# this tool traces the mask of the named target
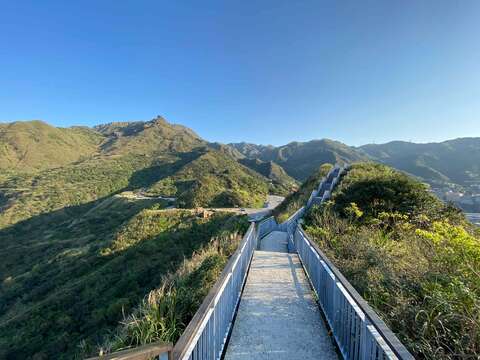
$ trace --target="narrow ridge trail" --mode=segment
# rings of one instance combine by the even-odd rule
[[[335,347],[330,337],[308,281],[297,254],[287,252],[287,232],[274,231],[261,240],[259,250],[255,251],[235,322],[225,356],[225,360],[270,359],[289,360],[300,359],[304,360],[315,359],[338,359]]]

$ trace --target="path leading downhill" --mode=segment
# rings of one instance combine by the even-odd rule
[[[287,253],[287,233],[275,231],[260,241],[260,250],[255,250],[249,273],[225,356],[225,360],[276,359],[282,360],[339,359],[325,325],[300,262],[297,254]]]

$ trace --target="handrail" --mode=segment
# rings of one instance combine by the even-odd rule
[[[258,238],[257,226],[252,223],[236,251],[231,257],[217,280],[202,303],[173,349],[173,359],[177,360],[192,359],[219,359],[223,351],[240,298],[241,292],[245,282],[251,260]]]
[[[171,343],[161,342],[156,342],[150,344],[144,345],[131,349],[120,351],[113,353],[87,359],[88,360],[147,360],[158,357],[162,355],[167,354],[168,360],[173,360],[172,353],[173,347]]]
[[[258,221],[257,229],[258,237],[261,238],[269,234],[269,233],[278,229],[278,225],[274,217],[275,216],[270,216],[266,218],[265,218],[259,222]]]
[[[144,360],[161,355],[158,349],[163,349],[163,354],[168,353],[168,360],[216,360],[221,358],[230,333],[255,249],[260,238],[275,230],[286,231],[288,235],[288,250],[296,249],[303,267],[317,296],[319,304],[332,331],[333,336],[344,358],[350,360],[369,360],[386,359],[409,360],[415,359],[374,311],[304,231],[298,221],[305,213],[307,207],[301,207],[284,222],[278,225],[273,215],[256,223],[253,221],[234,254],[230,258],[221,274],[205,298],[180,338],[173,348],[171,344],[157,343],[96,358],[95,360],[119,359],[124,360]],[[323,180],[321,184],[329,184],[328,188],[324,189],[322,199],[326,198],[338,183],[344,169],[335,166]]]
[[[331,262],[315,243],[310,239],[293,215],[284,223],[292,222],[286,226],[289,237],[289,246],[296,249],[303,267],[318,298],[318,302],[321,307],[342,355],[346,359],[359,359],[364,360],[388,358],[393,359],[410,360],[414,358],[394,334],[340,272]],[[319,184],[317,194],[313,192],[307,203],[307,208],[313,195],[321,197],[321,202],[328,200],[346,169],[335,166]],[[303,216],[303,208],[294,213]],[[279,228],[283,229],[282,223]],[[294,229],[290,230],[293,224]]]
[[[329,272],[336,285],[340,284],[343,289],[347,292],[349,296],[353,301],[355,306],[352,308],[356,311],[360,310],[368,320],[369,324],[373,326],[380,337],[386,344],[396,357],[389,356],[389,358],[406,360],[415,359],[396,336],[370,306],[361,296],[350,283],[320,249],[317,244],[310,239],[300,225],[297,226],[297,231],[305,241],[308,246],[312,249],[318,258],[319,263],[323,262],[322,266]],[[319,298],[320,305],[323,307],[331,306],[333,304],[322,304],[322,297],[315,285],[321,279],[314,279],[319,274],[312,274],[312,271],[305,269]],[[336,324],[334,324],[335,319],[329,318],[327,309],[323,309],[330,327],[334,329]],[[305,254],[303,254],[302,264],[306,267],[307,263],[312,261],[310,259],[306,259]],[[334,336],[342,350],[344,344],[339,344],[340,341],[334,331]]]
[[[301,207],[301,208],[291,215],[287,220],[282,223],[278,225],[279,230],[282,231],[286,232],[291,235],[294,231],[297,221],[304,215],[305,211],[305,207]]]

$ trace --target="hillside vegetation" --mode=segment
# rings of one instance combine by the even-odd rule
[[[6,124],[0,124],[0,172],[11,170],[23,172],[28,172],[33,170],[53,168],[71,163],[92,155],[97,151],[98,147],[103,139],[102,135],[90,129],[82,127],[64,128],[56,128],[40,121],[32,121],[30,122],[17,122]]]
[[[429,193],[423,184],[386,166],[367,163],[360,163],[352,167],[335,191],[331,200],[320,207],[315,206],[307,215],[304,226],[307,232],[361,294],[374,308],[416,357],[430,359],[478,358],[480,353],[480,235],[477,229],[472,227],[458,210],[442,203]]]
[[[313,190],[317,188],[322,178],[326,176],[333,167],[333,165],[328,163],[322,165],[314,172],[308,178],[300,187],[298,190],[288,195],[281,204],[274,209],[273,214],[279,224],[285,221],[299,209],[305,205],[309,198]]]
[[[272,161],[264,161],[257,159],[251,159],[245,158],[239,160],[240,163],[261,174],[270,180],[271,182],[272,193],[276,193],[278,195],[287,195],[293,190],[298,189],[298,182],[287,174],[285,170],[279,165]]]
[[[211,244],[221,238],[226,247],[246,230],[246,220],[238,219],[229,214],[218,214],[209,219],[198,218],[189,211],[167,211],[157,210],[163,205],[152,200],[130,201],[120,198],[111,198],[77,209],[75,218],[64,219],[63,214],[50,214],[33,226],[26,222],[0,232],[2,240],[0,251],[3,260],[0,269],[0,358],[17,359],[33,358],[38,359],[70,359],[76,354],[94,354],[98,347],[127,315],[138,314],[136,309],[150,291],[165,284],[169,274],[183,273],[185,266],[192,268],[186,273],[206,280],[185,283],[181,286],[190,296],[184,300],[185,309],[174,313],[181,321],[177,323],[173,336],[179,335],[228,257],[228,251],[215,253]],[[134,344],[135,338],[123,335],[122,344]],[[167,335],[160,333],[161,339]]]
[[[321,163],[352,163],[368,160],[386,164],[414,176],[430,185],[440,198],[454,199],[457,205],[469,212],[480,212],[480,138],[462,138],[438,143],[415,144],[410,142],[396,141],[384,144],[371,144],[358,147],[351,147],[341,143],[329,140],[315,140],[307,142],[293,142],[280,147],[258,145],[245,143],[231,144],[236,150],[249,159],[258,159],[262,161],[273,161],[283,167],[289,175],[303,182]],[[462,194],[459,198],[457,192]]]
[[[419,177],[432,184],[442,184],[446,182],[456,183],[463,186],[467,186],[473,183],[480,184],[480,139],[476,138],[463,138],[437,143],[417,144],[398,141],[380,145],[369,144],[359,148],[373,160],[379,161]]]
[[[209,219],[197,218],[194,212],[178,208],[205,207],[262,207],[268,192],[279,193],[289,188],[281,179],[277,182],[238,162],[242,156],[229,146],[207,143],[188,128],[157,118],[147,122],[112,123],[92,128],[59,129],[40,122],[14,123],[0,126],[0,301],[0,359],[67,359],[97,354],[100,348],[107,351],[159,339],[177,339],[230,255],[247,225],[246,219],[218,213]],[[175,323],[169,323],[159,312],[165,309],[175,316]],[[175,294],[175,308],[167,304],[171,294]],[[135,325],[147,326],[155,332],[144,331]],[[172,205],[178,210],[162,210]]]
[[[129,315],[125,317],[120,326],[110,335],[106,339],[99,350],[104,353],[141,345],[160,340],[175,343],[194,315],[226,264],[230,256],[235,252],[242,237],[249,226],[246,217],[233,217],[222,226],[202,249],[195,252],[191,258],[183,262],[181,267],[164,277],[158,287],[150,292],[138,306]],[[140,225],[145,228],[143,220]]]
[[[278,147],[249,144],[244,143],[230,144],[247,157],[252,158],[257,158],[263,161],[272,161],[283,167],[288,174],[297,180],[304,181],[320,166],[325,163],[337,164],[349,163],[369,159],[366,155],[340,142],[326,139],[314,140],[307,142],[293,142],[283,146]]]
[[[0,148],[17,148],[16,156],[1,155],[0,161],[6,168],[0,175],[0,228],[43,214],[83,204],[124,191],[177,198],[175,205],[181,207],[213,206],[218,207],[261,207],[268,193],[285,194],[291,189],[293,180],[280,169],[273,166],[271,171],[262,175],[253,168],[242,165],[232,154],[233,149],[223,145],[211,146],[189,129],[179,125],[170,124],[160,117],[149,122],[115,123],[98,126],[94,129],[77,128],[67,129],[58,129],[40,122],[6,124],[9,136],[0,137]],[[35,150],[31,155],[23,156],[21,168],[17,167],[23,147]],[[57,139],[63,137],[63,142]]]

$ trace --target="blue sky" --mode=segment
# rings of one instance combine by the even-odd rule
[[[354,145],[398,139],[425,142],[465,136],[480,136],[480,0],[426,0],[238,1],[101,1],[6,0],[0,2],[0,121],[41,119],[57,126],[90,125],[113,121],[148,120],[159,114],[171,121],[189,126],[206,139],[221,142],[244,141],[276,145],[318,138],[331,138]]]

